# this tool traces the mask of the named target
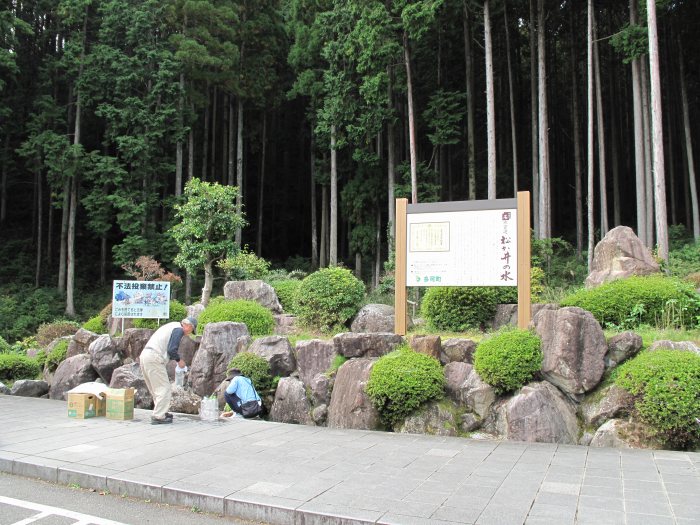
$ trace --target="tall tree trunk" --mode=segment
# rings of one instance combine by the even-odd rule
[[[611,125],[611,158],[612,170],[613,192],[613,226],[615,227],[621,224],[621,208],[619,178],[619,131],[621,120],[619,98],[619,86],[614,77],[612,71],[609,72],[609,81],[612,91],[612,109],[610,121]]]
[[[42,258],[42,248],[43,240],[42,236],[43,230],[43,194],[42,187],[41,172],[37,169],[35,176],[36,178],[36,184],[37,226],[36,230],[37,238],[36,263],[35,270],[35,286],[37,289],[40,285]]]
[[[692,216],[693,236],[696,241],[700,240],[700,214],[698,204],[698,197],[694,165],[691,129],[689,114],[689,109],[685,77],[685,68],[682,47],[680,44],[680,37],[678,37],[678,43],[680,70],[680,80],[682,113],[684,129],[685,149],[685,154],[687,163],[687,167]]]
[[[409,138],[409,148],[411,179],[411,193],[412,203],[418,203],[417,180],[417,160],[416,145],[415,122],[414,111],[413,88],[411,65],[411,57],[407,31],[403,32],[403,46],[405,66],[407,78],[407,94],[408,116]]]
[[[5,134],[2,156],[2,171],[0,181],[0,225],[5,224],[7,213],[7,180],[8,174],[9,152],[9,132]]]
[[[193,178],[194,174],[194,126],[191,125],[189,129],[188,138],[188,161],[187,180],[189,181]],[[193,102],[190,102],[191,113],[194,114],[194,106]]]
[[[231,120],[233,116],[231,109],[231,102],[232,96],[225,93],[222,96],[222,120],[221,159],[221,183],[227,185],[229,164],[230,157],[228,156],[233,152],[229,148],[231,141],[230,136],[233,131],[233,126]]]
[[[531,112],[531,156],[533,219],[533,225],[534,233],[536,238],[542,238],[540,230],[540,217],[541,213],[540,206],[539,158],[538,106],[537,54],[536,25],[535,0],[529,0],[529,14],[530,20],[529,31],[530,65]]]
[[[234,148],[235,136],[233,128],[234,126],[234,108],[233,101],[229,99],[228,109],[229,115],[228,123],[229,127],[227,146],[228,153],[227,164],[227,176],[226,178],[228,186],[233,186],[235,183]]]
[[[538,113],[539,149],[539,195],[540,227],[539,232],[540,238],[551,238],[551,204],[549,158],[549,135],[547,95],[546,55],[545,38],[546,34],[545,27],[545,17],[544,0],[538,0],[538,101],[539,109]]]
[[[608,228],[607,192],[606,185],[606,158],[605,135],[605,125],[603,115],[602,88],[600,69],[599,48],[598,50],[596,22],[594,17],[593,25],[594,49],[594,69],[595,83],[597,130],[598,148],[599,174],[600,224],[600,234],[601,238],[607,233]]]
[[[201,304],[205,307],[207,306],[210,299],[213,287],[213,261],[206,261],[204,266],[205,274],[205,281],[204,286],[202,289]]]
[[[314,270],[319,267],[319,255],[317,217],[316,187],[315,166],[315,143],[312,130],[311,135],[309,156],[310,160],[310,189],[311,211],[311,244],[312,248],[311,259],[311,265]]]
[[[583,247],[583,212],[581,147],[578,94],[577,63],[577,56],[575,44],[574,27],[574,4],[570,5],[570,30],[571,38],[570,42],[571,62],[572,102],[572,112],[574,159],[575,187],[576,239],[576,250],[578,260],[581,260]]]
[[[659,55],[659,47],[656,16],[656,5],[655,0],[647,0],[649,39],[650,52],[649,54],[652,118],[653,154],[653,171],[656,225],[656,237],[659,257],[668,263],[668,234],[667,211],[665,180],[665,166],[663,136],[663,121],[661,99],[661,89]]]
[[[67,252],[68,230],[68,222],[70,203],[70,195],[71,179],[68,175],[64,175],[63,194],[61,220],[60,247],[59,248],[59,264],[57,288],[61,295],[64,295],[66,290],[66,270]]]
[[[320,251],[320,255],[319,266],[322,268],[328,266],[328,205],[329,207],[328,199],[328,186],[324,185],[322,187],[321,212],[321,228]]]
[[[487,118],[487,142],[488,164],[487,162],[488,199],[496,199],[496,141],[495,118],[495,109],[493,75],[492,46],[491,35],[490,12],[490,5],[489,0],[484,0],[484,45],[486,76],[486,96]]]
[[[594,173],[595,169],[594,162],[594,79],[593,56],[593,0],[587,0],[587,116],[587,168],[588,172],[587,183],[587,214],[588,236],[588,248],[587,261],[589,272],[591,272],[594,248]]]
[[[471,19],[468,4],[468,0],[463,0],[463,24],[465,67],[466,100],[467,116],[467,156],[468,174],[467,178],[468,186],[468,200],[476,200],[476,168],[475,145],[475,122],[474,118],[475,106],[475,97],[474,92],[475,88],[472,45],[471,38]]]
[[[373,280],[372,284],[373,288],[377,288],[379,284],[379,281],[381,273],[381,237],[382,239],[381,230],[381,210],[379,206],[377,206],[376,213],[376,218],[375,261],[374,269],[373,274]]]
[[[238,100],[237,136],[236,169],[238,192],[236,199],[236,206],[238,213],[242,213],[243,209],[244,178],[243,175],[243,128],[244,124],[243,111],[243,102],[241,97],[239,95]],[[235,241],[239,249],[242,245],[242,227],[238,226],[235,233]]]
[[[66,302],[65,315],[75,317],[74,294],[75,256],[75,245],[76,219],[78,203],[78,172],[73,174],[71,181],[69,222],[68,226],[67,245],[67,260],[66,283]],[[80,107],[76,107],[76,123],[80,121]],[[79,132],[76,132],[76,136],[79,137]]]
[[[387,180],[388,202],[388,221],[390,226],[389,233],[389,244],[393,241],[395,234],[395,195],[394,191],[395,183],[395,148],[394,125],[393,118],[390,116],[387,122]],[[389,110],[393,114],[393,72],[389,66],[387,95]]]
[[[102,234],[100,238],[100,285],[105,287],[107,278],[107,238],[106,234]]]
[[[338,262],[338,213],[337,164],[336,135],[336,125],[331,125],[330,147],[331,163],[330,186],[330,228],[329,251],[329,266],[337,266]]]
[[[212,111],[211,116],[211,140],[210,145],[211,149],[210,156],[211,154],[210,164],[211,182],[217,182],[216,154],[217,135],[218,127],[217,129],[218,101],[218,89],[216,84],[213,89]]]
[[[512,153],[513,173],[513,195],[517,197],[518,187],[518,156],[517,133],[517,124],[515,112],[515,100],[512,63],[511,58],[511,53],[510,34],[507,14],[508,8],[508,4],[504,0],[504,21],[506,41],[506,48],[508,75],[510,113]]]
[[[206,100],[204,117],[202,151],[202,174],[201,178],[203,182],[207,180],[208,166],[209,140],[210,116],[211,92],[208,80],[206,86]]]
[[[650,116],[651,112],[650,108],[649,79],[648,62],[641,60],[641,67],[642,105],[643,111],[642,118],[643,122],[644,138],[643,142],[645,150],[645,179],[646,221],[646,228],[647,238],[644,243],[651,248],[654,244],[654,215],[655,211],[654,202],[654,188],[652,180],[652,171],[653,157]]]
[[[190,273],[191,272],[186,272],[185,279],[185,304],[189,305],[191,304],[192,290],[192,277]]]
[[[263,206],[264,200],[265,169],[267,141],[267,112],[263,111],[262,143],[261,148],[260,173],[259,179],[258,198],[257,236],[256,251],[258,257],[262,257]]]
[[[647,207],[645,183],[646,183],[645,170],[646,163],[645,158],[643,112],[640,57],[631,62],[633,100],[634,132],[635,170],[637,233],[638,237],[649,247],[646,225]],[[638,0],[630,0],[630,24],[638,25]]]
[[[182,186],[183,164],[184,155],[183,154],[183,143],[184,137],[178,135],[176,146],[176,162],[175,185],[175,196],[178,197],[182,194]],[[181,72],[179,82],[180,90],[178,102],[178,119],[181,130],[184,126],[184,117],[183,119],[184,106],[185,80],[184,73]]]

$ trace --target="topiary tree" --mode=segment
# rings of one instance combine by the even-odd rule
[[[517,302],[517,289],[510,287],[430,287],[426,293],[421,304],[421,313],[431,326],[437,330],[462,331],[472,328],[481,329],[492,320],[495,314],[497,305],[503,303]]]
[[[176,217],[180,222],[171,229],[171,233],[177,244],[179,251],[174,262],[192,272],[204,267],[205,279],[201,301],[203,305],[207,305],[212,291],[214,275],[213,270],[215,262],[234,255],[238,250],[234,240],[236,229],[245,225],[243,214],[236,206],[236,198],[238,194],[238,188],[234,186],[223,186],[216,183],[208,183],[193,177],[186,185],[184,193],[185,203],[176,206]]]
[[[304,278],[297,293],[297,315],[304,324],[324,330],[331,330],[342,325],[360,310],[365,291],[364,284],[351,273],[348,269],[340,267],[327,267],[319,270]]]
[[[700,325],[700,296],[695,290],[692,284],[660,275],[635,276],[606,283],[598,287],[590,289],[582,289],[568,296],[561,301],[561,306],[577,306],[591,312],[602,326],[613,325],[625,329],[636,327],[641,324],[656,325],[665,328],[692,327]]]
[[[185,316],[186,318],[187,310],[185,305],[176,300],[171,299],[169,305],[169,315],[168,319],[163,322],[181,321]],[[152,319],[146,319],[138,318],[134,320],[134,327],[139,328],[157,329],[159,325],[163,323],[162,320]]]
[[[652,431],[667,444],[673,447],[690,448],[697,446],[700,442],[700,424],[696,421],[700,414],[700,356],[690,352],[662,349],[640,353],[634,358],[624,363],[614,371],[615,384],[629,392],[635,396],[635,409],[641,420],[650,426]]]
[[[492,337],[479,343],[475,352],[474,365],[479,376],[487,383],[493,386],[497,393],[511,392],[521,387],[531,380],[537,372],[541,369],[543,357],[540,347],[541,343],[539,338],[530,331],[518,329],[506,329],[497,333]]]
[[[262,357],[256,354],[249,352],[241,352],[232,358],[227,369],[238,368],[244,376],[250,378],[256,389],[261,392],[272,389],[273,384],[273,380],[269,363]]]
[[[269,335],[273,332],[275,325],[274,317],[268,309],[254,301],[242,300],[217,300],[215,304],[210,304],[200,315],[198,319],[197,333],[202,334],[206,325],[211,322],[220,322],[225,321],[240,322],[246,324],[251,335]]]
[[[402,345],[395,350],[379,359],[372,368],[365,390],[372,402],[379,412],[381,420],[390,428],[400,423],[424,403],[431,400],[441,399],[444,395],[445,378],[442,367],[437,360],[427,355],[415,352],[406,345]]]

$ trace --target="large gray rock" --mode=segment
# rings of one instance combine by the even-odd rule
[[[691,352],[700,355],[700,347],[695,343],[691,341],[680,341],[660,340],[653,343],[649,349],[649,351],[652,351],[660,349],[667,349],[681,351]]]
[[[397,427],[396,432],[400,433],[423,434],[442,436],[457,436],[459,428],[461,427],[461,421],[456,421],[455,415],[458,411],[456,406],[449,407],[450,401],[433,401],[420,408],[417,412],[406,418],[402,424]]]
[[[329,405],[331,398],[331,393],[333,386],[333,380],[323,373],[319,373],[310,380],[309,387],[312,401],[314,406]]]
[[[611,419],[601,426],[595,433],[589,445],[592,447],[620,448],[635,448],[629,440],[631,434],[630,429],[630,423],[617,419]]]
[[[274,314],[273,316],[275,323],[274,334],[279,335],[294,335],[297,331],[297,317],[293,315],[287,314]]]
[[[86,329],[81,328],[74,334],[68,347],[66,357],[69,358],[79,354],[87,354],[90,345],[99,335]]]
[[[123,361],[124,357],[118,341],[107,335],[101,335],[90,344],[89,351],[92,366],[106,384],[110,383],[112,374],[115,369],[123,365]]]
[[[339,369],[335,380],[328,412],[327,426],[333,428],[347,428],[369,430],[375,430],[380,428],[379,413],[365,392],[365,388],[372,368],[376,360],[372,359],[362,358],[358,359],[352,359],[342,365]]]
[[[471,364],[459,362],[452,362],[445,366],[444,372],[446,380],[446,391],[450,397],[459,404],[468,408],[480,417],[485,418],[496,399],[495,389],[483,381]]]
[[[605,368],[607,369],[615,367],[636,354],[641,350],[643,344],[641,336],[632,332],[626,332],[613,336],[608,341],[608,350],[604,358]]]
[[[9,395],[11,395],[11,389],[7,387],[4,383],[0,382],[0,394]]]
[[[201,342],[202,337],[192,335],[188,337],[186,336],[181,339],[178,349],[179,356],[185,361],[186,366],[190,367],[194,359],[194,356]],[[171,359],[167,364],[166,367],[169,377],[171,381],[175,379],[175,369],[178,363]]]
[[[351,331],[361,333],[386,333],[394,331],[394,307],[383,304],[368,304],[363,306],[355,317],[351,324]]]
[[[32,397],[39,398],[46,395],[49,391],[49,387],[48,383],[42,380],[32,380],[23,379],[15,381],[11,390],[11,394],[15,396]]]
[[[171,399],[170,410],[172,412],[188,414],[198,414],[201,402],[201,397],[192,392],[191,390],[173,386]]]
[[[314,340],[299,341],[295,348],[297,368],[300,378],[305,385],[310,385],[313,378],[318,374],[327,372],[330,368],[336,355],[334,342],[330,341]]]
[[[473,365],[458,361],[449,363],[444,367],[445,385],[445,390],[450,398],[459,403],[463,402],[462,395],[462,388],[473,369]]]
[[[229,362],[238,352],[245,348],[249,341],[249,331],[244,323],[225,322],[209,323],[205,327],[200,346],[193,359],[189,379],[192,390],[201,397],[209,396],[225,377]]]
[[[125,330],[123,335],[121,338],[122,342],[122,346],[125,356],[134,360],[138,359],[146,344],[155,331],[155,330],[144,328],[130,328]]]
[[[410,340],[410,347],[416,352],[424,354],[434,358],[439,361],[442,349],[441,340],[440,335],[414,335]]]
[[[585,287],[591,288],[610,281],[635,275],[649,275],[660,271],[659,265],[654,259],[650,251],[635,234],[633,230],[626,226],[619,226],[607,232],[605,236],[595,247],[593,260],[591,266],[591,272],[585,280]]]
[[[267,308],[276,314],[281,314],[283,310],[276,293],[270,285],[260,280],[248,280],[244,281],[229,281],[224,284],[224,297],[229,300],[240,299],[252,300]]]
[[[298,379],[291,377],[283,377],[279,382],[275,394],[274,402],[270,414],[270,420],[285,423],[304,424],[308,425],[313,424],[313,420],[310,414],[312,408],[306,394],[304,383]]]
[[[517,326],[518,322],[518,304],[500,304],[496,306],[496,311],[492,325],[493,330],[497,330],[506,325],[513,326]],[[541,310],[553,310],[559,307],[555,304],[543,304],[535,303],[531,305],[531,317],[533,317]]]
[[[555,310],[542,310],[534,316],[532,324],[542,343],[541,347],[544,355],[542,373],[546,379],[574,398],[578,398],[598,385],[605,369],[604,358],[608,348],[602,328],[590,312],[577,307],[568,307]]]
[[[393,333],[358,333],[348,332],[335,335],[333,341],[337,353],[349,358],[358,357],[380,357],[389,353],[405,341],[402,337]]]
[[[266,359],[270,366],[271,375],[285,377],[290,375],[297,367],[296,359],[291,345],[289,341],[286,337],[272,335],[254,340],[247,351]]]
[[[57,368],[49,391],[49,398],[54,399],[65,400],[65,393],[75,387],[83,383],[96,381],[98,375],[92,366],[90,355],[86,354],[79,354],[62,361]]]
[[[136,408],[152,409],[154,405],[152,397],[146,385],[144,377],[141,369],[139,363],[128,363],[114,370],[109,386],[112,388],[124,389],[125,388],[134,388],[134,404]]]
[[[193,317],[198,320],[200,314],[204,311],[205,307],[202,303],[196,303],[186,307],[186,317]]]
[[[587,397],[581,404],[579,409],[583,420],[586,425],[596,427],[608,420],[623,415],[627,415],[633,407],[634,402],[634,398],[631,394],[615,385],[611,385],[592,395]]]
[[[452,338],[443,342],[440,355],[440,360],[441,364],[446,365],[451,362],[456,362],[473,363],[473,356],[477,346],[475,342],[468,339],[456,338]]]
[[[577,442],[579,430],[575,412],[575,405],[568,399],[554,386],[547,381],[531,383],[522,388],[519,393],[506,402],[502,403],[497,410],[497,428],[500,434],[507,439],[521,441],[572,444]]]

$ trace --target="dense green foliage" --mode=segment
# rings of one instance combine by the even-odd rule
[[[246,245],[241,250],[234,255],[218,262],[217,266],[224,271],[227,279],[232,280],[252,280],[263,279],[268,275],[270,268],[270,262],[258,256],[253,252],[252,253]]]
[[[69,340],[60,340],[54,347],[50,352],[46,355],[44,363],[51,371],[55,370],[62,361],[66,359],[67,352],[69,345]]]
[[[473,328],[484,329],[493,318],[498,304],[517,302],[517,289],[513,287],[430,287],[424,296],[421,307],[421,314],[433,328],[440,330],[457,331],[462,331]]]
[[[442,367],[437,360],[429,356],[411,350],[408,346],[404,345],[377,360],[372,369],[365,389],[373,404],[377,409],[383,422],[390,428],[400,423],[423,404],[428,401],[440,399],[444,396],[444,390],[445,380]]]
[[[9,343],[2,337],[0,335],[0,354],[4,354],[12,352],[11,351],[11,347]]]
[[[484,381],[493,386],[498,393],[502,393],[514,391],[529,382],[542,366],[543,355],[540,346],[540,339],[530,331],[517,329],[508,329],[500,332],[491,337],[480,342],[475,352],[474,365],[477,372]]]
[[[55,288],[40,288],[36,289],[26,286],[0,292],[0,336],[4,337],[8,342],[12,342],[25,336],[34,333],[39,326],[44,323],[49,323],[63,314],[61,297]]]
[[[182,320],[187,315],[187,307],[175,299],[171,299],[169,305],[169,316],[167,320],[145,319],[138,318],[134,320],[134,327],[139,328],[145,328],[156,329],[163,324],[169,322]]]
[[[287,279],[283,280],[276,280],[269,282],[274,289],[283,308],[284,312],[292,314],[297,314],[297,295],[301,286],[302,281],[295,279]]]
[[[274,331],[275,323],[272,313],[267,309],[254,301],[244,300],[222,300],[210,305],[199,315],[198,320],[197,333],[202,334],[207,324],[211,322],[217,322],[228,321],[244,323],[246,324],[251,335],[256,336],[269,335]]]
[[[663,328],[678,327],[694,327],[700,325],[700,296],[691,284],[659,275],[641,277],[633,277],[613,281],[591,289],[582,289],[568,296],[561,301],[561,306],[577,306],[590,311],[603,326],[615,326],[626,329],[645,324]]]
[[[615,383],[635,396],[635,408],[641,419],[650,426],[655,433],[668,444],[675,447],[692,447],[700,443],[700,425],[695,421],[700,415],[700,356],[690,352],[662,350],[644,352],[623,364],[615,372]]]
[[[37,360],[29,357],[10,353],[11,354],[0,354],[0,381],[12,381],[20,379],[35,379],[41,371],[41,366]]]
[[[79,330],[80,326],[79,324],[73,321],[53,321],[55,322],[42,324],[38,329],[36,335],[36,341],[41,347],[45,347],[57,338],[66,336],[73,335]]]
[[[107,328],[104,321],[100,315],[97,315],[87,320],[82,326],[83,329],[93,332],[97,334],[103,334],[107,332]]]
[[[297,294],[297,313],[302,322],[310,326],[325,330],[341,326],[349,319],[357,313],[361,306],[365,291],[364,284],[351,273],[349,269],[338,267],[330,267],[318,270],[305,278],[302,282]]]
[[[268,361],[262,357],[250,352],[241,352],[234,356],[228,365],[228,369],[238,368],[244,376],[250,378],[254,386],[260,393],[273,388],[273,379],[271,375],[271,371]]]

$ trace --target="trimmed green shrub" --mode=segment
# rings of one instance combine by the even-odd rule
[[[234,255],[218,262],[217,266],[223,270],[227,278],[233,280],[245,280],[262,279],[269,273],[270,263],[249,250],[248,246],[245,246]]]
[[[198,319],[197,333],[202,334],[206,325],[211,322],[217,322],[228,321],[244,323],[246,324],[250,333],[255,336],[268,335],[272,334],[275,326],[275,322],[272,313],[266,308],[254,301],[246,300],[223,300],[208,305],[200,315]]]
[[[295,279],[286,279],[284,280],[280,280],[272,281],[270,284],[274,289],[282,306],[284,311],[288,313],[295,314],[297,309],[296,302],[298,292],[301,286],[302,281]]]
[[[421,314],[434,329],[452,331],[463,331],[474,328],[482,329],[494,318],[497,304],[517,302],[517,289],[513,287],[430,287],[424,296],[421,307]]]
[[[256,354],[249,352],[241,352],[232,358],[228,366],[229,370],[233,368],[238,368],[244,376],[250,378],[256,389],[261,392],[271,389],[273,385],[273,379],[271,375],[271,370],[269,364],[266,359]]]
[[[100,316],[101,315],[97,315],[87,320],[82,326],[83,329],[93,332],[97,334],[103,334],[107,332],[106,324]]]
[[[33,379],[37,377],[41,371],[41,367],[37,360],[28,357],[15,354],[0,354],[0,381],[12,381],[20,379]]]
[[[542,366],[543,355],[540,348],[540,339],[530,331],[518,329],[507,329],[496,333],[493,337],[484,340],[478,344],[475,354],[474,365],[477,372],[484,381],[494,387],[497,393],[502,393],[514,391],[529,382]]]
[[[659,275],[637,276],[616,280],[591,289],[582,289],[568,296],[560,302],[561,306],[577,306],[590,311],[603,326],[613,325],[623,329],[633,328],[642,324],[657,326],[663,328],[690,328],[700,324],[700,296],[691,284]]]
[[[700,441],[700,425],[695,421],[700,415],[700,356],[690,352],[670,350],[645,351],[623,364],[615,371],[615,384],[631,393],[635,396],[635,408],[641,420],[650,426],[653,432],[670,446],[682,448],[696,446]]]
[[[444,396],[445,379],[442,367],[437,360],[427,355],[415,352],[406,345],[402,345],[390,353],[378,359],[372,369],[365,389],[373,404],[379,412],[381,420],[390,428],[400,423],[423,404],[428,401],[440,399]]]
[[[358,312],[361,306],[365,291],[364,284],[351,273],[348,269],[340,267],[327,267],[319,270],[306,277],[302,282],[297,294],[297,314],[301,321],[306,325],[324,330],[331,330],[341,326]]]
[[[49,369],[53,371],[57,368],[60,363],[66,359],[67,351],[69,344],[69,340],[60,340],[48,354],[43,354],[46,356],[44,362],[44,366],[48,366]]]
[[[156,329],[164,323],[175,321],[179,321],[186,317],[187,311],[186,306],[176,300],[171,299],[169,305],[169,316],[167,320],[160,320],[160,324],[157,319],[141,319],[143,318],[134,319],[134,327],[139,328],[143,328]]]
[[[80,325],[73,321],[59,320],[51,323],[45,323],[39,326],[36,335],[36,341],[41,347],[45,347],[57,338],[67,336],[73,335],[80,329]]]

